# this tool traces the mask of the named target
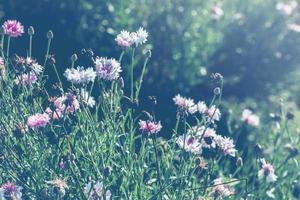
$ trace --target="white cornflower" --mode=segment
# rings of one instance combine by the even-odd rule
[[[214,105],[213,105],[209,108],[208,108],[206,112],[210,121],[213,123],[215,122],[213,121],[219,121],[221,117],[221,113],[219,109]]]
[[[133,43],[132,36],[131,38],[131,33],[125,30],[122,30],[117,36],[115,40],[119,46],[126,48],[130,47]]]
[[[140,27],[138,31],[131,33],[131,36],[132,40],[136,45],[137,46],[141,44],[143,44],[147,42],[148,32],[142,27]]]
[[[201,145],[198,140],[197,138],[187,134],[187,135],[183,136],[185,135],[179,136],[176,140],[176,142],[181,149],[182,147],[185,151],[190,152],[196,154],[200,154],[202,153],[202,149]]]
[[[102,79],[111,81],[112,80],[116,80],[121,75],[119,75],[122,71],[120,63],[116,60],[112,58],[110,59],[105,58],[101,57],[97,57],[95,60],[94,65],[95,63],[95,69],[98,76],[98,77]]]
[[[214,138],[214,140],[218,147],[223,151],[224,155],[229,155],[233,157],[235,157],[235,154],[237,150],[236,151],[235,146],[232,139],[227,137],[223,137],[220,135],[216,135]]]
[[[64,75],[67,79],[69,81],[74,84],[85,84],[89,82],[93,82],[96,76],[96,72],[91,67],[86,69],[85,69],[82,67],[77,67],[77,69],[73,68],[70,68],[65,71]]]
[[[275,174],[275,170],[273,166],[269,163],[266,162],[265,159],[260,159],[261,164],[262,166],[261,170],[259,170],[258,174],[258,178],[261,179],[266,178],[266,182],[268,183],[275,182],[277,180],[277,176]]]

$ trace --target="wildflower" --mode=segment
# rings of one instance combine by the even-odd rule
[[[119,33],[121,34],[118,34],[115,40],[119,46],[126,48],[130,47],[133,43],[132,38],[130,32],[123,30]]]
[[[227,185],[222,182],[224,181],[220,178],[218,178],[214,180],[214,184],[216,185],[213,190],[214,191],[214,195],[215,199],[226,197],[227,197],[234,194],[234,192],[233,188],[231,188],[227,183]]]
[[[66,195],[65,194],[65,191],[68,187],[67,183],[66,182],[66,181],[60,179],[56,179],[51,181],[46,181],[46,183],[51,185],[54,189],[54,191],[61,195],[62,196]]]
[[[205,103],[206,102],[200,101],[197,103],[197,108],[199,113],[202,114],[203,114],[207,111],[207,107]]]
[[[180,148],[184,149],[185,151],[190,152],[196,154],[200,154],[202,153],[202,149],[201,145],[196,137],[192,136],[187,134],[187,135],[183,136],[185,135],[179,136],[176,140],[176,142]]]
[[[227,137],[223,137],[219,135],[215,136],[214,140],[218,147],[223,151],[224,155],[229,155],[233,157],[235,157],[235,154],[237,150],[235,148],[235,144],[234,146],[233,140]]]
[[[145,121],[141,120],[139,122],[140,130],[141,130],[146,133],[150,134],[154,134],[159,132],[161,130],[162,126],[160,122],[149,121]]]
[[[192,127],[192,129],[198,139],[203,138],[203,140],[201,142],[201,146],[205,148],[215,148],[216,146],[216,142],[215,144],[214,138],[217,136],[215,130],[211,128],[203,126],[199,127],[195,126],[197,127]]]
[[[276,8],[282,15],[286,15],[287,16],[291,15],[297,6],[297,2],[296,1],[292,1],[288,3],[279,2],[276,4]]]
[[[220,6],[221,5],[215,4],[212,8],[211,10],[212,14],[212,18],[215,20],[219,20],[224,14],[224,12]]]
[[[271,164],[266,162],[265,159],[260,159],[260,161],[262,165],[261,171],[260,169],[258,173],[258,178],[261,179],[266,178],[266,182],[268,183],[275,182],[277,179],[277,175],[276,177],[274,168]]]
[[[106,200],[110,200],[111,196],[111,194],[110,190],[104,191],[103,184],[102,182],[96,181],[98,182],[94,185],[92,185],[92,182],[87,183],[85,187],[84,188],[84,193],[88,195],[90,200]],[[105,191],[105,198],[103,199],[103,195]]]
[[[217,106],[213,105],[209,108],[208,108],[206,112],[208,116],[210,121],[213,123],[215,122],[213,121],[219,121],[221,117],[221,113],[219,109],[215,107]]]
[[[260,120],[259,116],[255,114],[253,114],[253,112],[251,110],[247,109],[245,109],[242,114],[242,116],[241,120],[248,124],[252,126],[259,126]]]
[[[16,37],[21,36],[24,32],[24,28],[21,23],[15,20],[7,20],[7,22],[6,20],[2,26],[4,30],[4,33],[10,36],[11,37]]]
[[[20,76],[18,76],[15,80],[15,82],[18,86],[21,82],[24,86],[28,86],[28,85],[36,83],[38,79],[35,73],[30,72],[27,74],[28,73],[23,74]]]
[[[148,32],[146,30],[145,31],[143,27],[140,27],[139,30],[130,34],[132,39],[132,42],[136,44],[136,46],[137,46],[146,42],[147,42]]]
[[[86,84],[90,82],[93,82],[96,77],[96,72],[91,67],[86,69],[85,69],[82,67],[77,67],[76,69],[74,68],[69,68],[64,72],[64,76],[68,79],[67,80],[74,84]]]
[[[121,66],[119,62],[113,58],[109,59],[101,57],[97,57],[94,63],[95,65],[96,72],[99,78],[106,80],[110,80],[109,81],[118,79],[119,77],[119,73],[122,72]]]
[[[0,199],[7,200],[5,199],[21,200],[22,198],[22,192],[21,194],[22,187],[17,186],[15,183],[10,183],[10,182],[2,185],[0,189]]]
[[[186,115],[187,113],[194,114],[196,111],[197,113],[197,105],[195,104],[193,99],[189,98],[182,97],[182,96],[178,94],[179,95],[177,95],[173,98],[174,104],[178,106],[179,111],[181,111],[185,113]]]
[[[36,114],[29,117],[27,121],[27,125],[31,128],[35,128],[42,127],[46,126],[49,122],[50,120],[49,115],[46,113],[42,114]]]
[[[85,90],[81,89],[80,99],[84,102],[82,103],[84,103],[90,107],[94,107],[96,103],[94,97],[90,96],[88,92]]]

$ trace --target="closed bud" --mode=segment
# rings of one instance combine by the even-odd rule
[[[111,174],[112,169],[109,165],[107,168],[106,166],[103,170],[103,174],[106,178],[107,177]]]
[[[19,123],[13,131],[15,137],[20,138],[24,136],[26,134],[27,130],[26,126],[24,126],[24,125],[20,123],[20,125]]]
[[[47,33],[47,38],[49,39],[53,39],[54,36],[52,31],[50,29]]]
[[[299,153],[298,149],[290,144],[286,144],[288,145],[285,145],[285,149],[289,152],[289,154],[287,158],[290,159],[296,157]]]
[[[78,54],[73,54],[71,57],[71,61],[74,62],[76,62],[78,58],[77,55]]]
[[[256,156],[261,157],[263,157],[263,149],[260,144],[257,143],[254,148],[254,149]]]
[[[31,25],[28,29],[28,35],[32,36],[32,34],[33,36],[35,32],[33,27]]]
[[[286,117],[288,120],[293,120],[294,118],[294,114],[291,112],[287,112]]]
[[[214,94],[216,95],[220,95],[221,91],[222,90],[218,87],[217,86],[214,90]]]

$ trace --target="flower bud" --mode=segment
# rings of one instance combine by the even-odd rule
[[[20,125],[19,123],[13,131],[15,137],[20,138],[24,136],[26,134],[27,130],[26,126],[24,126],[24,125],[20,123]]]
[[[33,27],[31,25],[28,29],[28,35],[32,36],[32,34],[33,36],[35,32]]]
[[[256,156],[261,157],[263,157],[263,149],[260,144],[257,143],[254,148],[254,149]]]
[[[293,120],[295,116],[294,115],[292,112],[287,112],[286,117],[288,120]]]
[[[104,177],[108,177],[111,173],[112,169],[109,165],[107,168],[106,166],[103,170],[103,173]]]
[[[289,152],[289,154],[287,158],[290,159],[296,157],[299,153],[298,149],[290,144],[286,144],[288,145],[285,145],[285,149]]]
[[[76,62],[78,59],[77,54],[73,54],[71,57],[71,61],[74,62]]]
[[[52,40],[54,36],[52,31],[50,29],[47,33],[47,37],[50,41],[51,38]]]
[[[221,91],[222,90],[218,87],[217,86],[214,90],[214,94],[216,95],[220,95]]]

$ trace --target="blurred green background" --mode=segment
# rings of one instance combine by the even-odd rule
[[[52,49],[61,73],[70,65],[69,57],[74,53],[80,54],[81,48],[92,48],[97,56],[118,57],[121,51],[114,41],[115,36],[123,29],[133,31],[143,25],[149,33],[149,46],[152,50],[152,55],[147,76],[143,88],[142,96],[156,96],[159,104],[156,110],[160,118],[170,122],[170,113],[175,113],[175,109],[172,103],[172,97],[179,93],[199,99],[206,100],[212,98],[214,85],[208,76],[215,71],[223,74],[225,81],[224,97],[227,104],[244,104],[259,109],[263,106],[267,108],[274,102],[279,102],[280,98],[296,102],[291,109],[300,104],[299,86],[300,74],[299,66],[300,40],[300,26],[299,5],[293,9],[291,13],[285,13],[276,7],[279,1],[273,0],[223,0],[218,1],[206,0],[115,0],[108,1],[100,0],[26,0],[10,0],[0,2],[0,22],[9,19],[16,19],[20,21],[27,27],[31,25],[35,27],[36,33],[34,39],[33,56],[42,61],[46,47],[46,33],[49,29],[53,30],[55,36]],[[26,47],[28,38],[24,37],[13,41],[13,51],[26,56]],[[216,17],[214,11],[215,5],[223,11],[223,15]],[[292,1],[280,1],[287,4]]]

